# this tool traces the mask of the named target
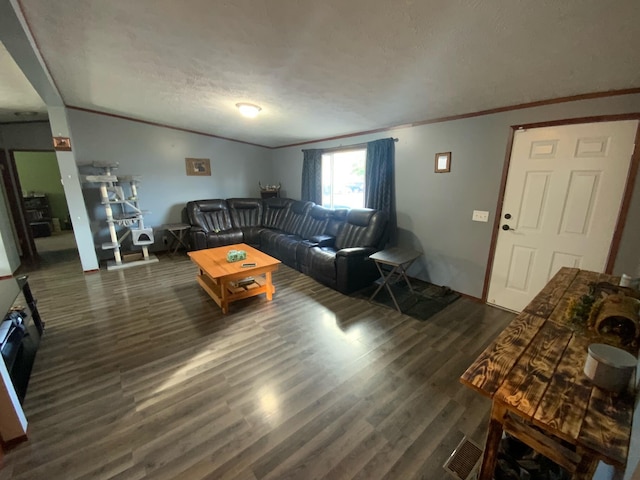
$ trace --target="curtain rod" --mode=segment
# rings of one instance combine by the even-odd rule
[[[366,148],[368,143],[364,142],[366,143],[353,144],[344,146],[342,144],[341,146],[326,148],[324,148],[318,149],[323,151],[324,152],[328,152],[342,150],[348,150]],[[398,142],[400,140],[397,138],[393,138],[394,142]],[[310,149],[302,149],[303,152]]]

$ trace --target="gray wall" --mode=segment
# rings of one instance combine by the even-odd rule
[[[590,116],[640,112],[640,95],[628,95],[551,105],[428,125],[391,130],[381,133],[307,145],[303,148],[319,148],[355,144],[375,139],[393,136],[400,140],[396,145],[396,194],[400,245],[411,246],[424,252],[423,257],[409,270],[412,275],[475,297],[481,296],[488,259],[494,217],[497,206],[500,182],[511,125]],[[301,146],[272,150],[274,180],[282,182],[284,195],[300,199],[302,159]],[[637,246],[640,242],[640,196],[636,187],[614,273],[625,271],[635,272],[639,262]],[[434,174],[434,153],[452,151],[451,174]],[[473,209],[490,211],[489,223],[471,222]]]
[[[139,194],[141,208],[150,212],[145,218],[145,224],[150,227],[179,222],[182,209],[187,201],[204,198],[259,197],[258,182],[272,183],[272,167],[269,151],[263,148],[102,115],[67,109],[67,116],[72,136],[73,151],[78,165],[95,162],[119,163],[116,174],[142,176]],[[48,122],[0,125],[0,149],[51,150],[51,128]],[[12,231],[10,217],[3,198],[0,198],[0,275],[9,275],[19,266],[19,258]],[[91,248],[107,240],[108,235],[104,218],[104,210],[100,203],[98,189],[83,185],[83,195],[87,209],[93,238]],[[185,176],[185,157],[211,158],[212,177]],[[162,236],[159,235],[150,250],[163,249]],[[96,253],[103,259],[110,258],[111,254],[98,249]],[[79,248],[88,247],[79,243]]]
[[[162,224],[180,222],[182,209],[187,201],[199,199],[259,196],[258,181],[264,183],[271,178],[272,167],[269,151],[263,148],[102,115],[68,109],[67,114],[74,143],[73,147],[81,172],[86,169],[80,165],[95,162],[120,163],[115,175],[142,175],[138,193],[141,208],[151,212],[144,218],[145,226],[158,226]],[[83,192],[89,215],[95,244],[100,244],[108,239],[108,235],[98,189],[83,185]],[[210,158],[212,177],[187,176],[185,170],[185,157]],[[151,250],[162,248],[160,234]],[[109,258],[110,254],[99,251],[100,258]]]
[[[52,136],[50,126],[48,121],[42,122],[31,122],[8,124],[0,124],[0,148],[7,150],[13,149],[20,150],[46,150],[53,151]]]

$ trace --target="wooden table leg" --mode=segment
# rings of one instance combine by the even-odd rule
[[[592,479],[598,464],[598,460],[593,457],[590,453],[585,451],[581,448],[577,448],[577,453],[581,456],[581,460],[577,467],[575,472],[572,476],[572,480],[590,480]]]
[[[378,287],[373,293],[369,299],[370,303],[378,293],[385,286],[398,312],[402,313],[400,308],[393,293],[389,284],[389,282],[393,277],[399,267],[398,265],[394,266],[388,275],[386,277],[383,270],[378,262],[374,262],[381,276],[382,283]]]
[[[402,313],[398,303],[392,291],[391,286],[389,282],[392,280],[394,275],[396,275],[396,271],[402,266],[394,266],[389,274],[384,280],[384,284],[388,292],[391,297],[396,308],[399,313]]]
[[[492,404],[491,416],[489,426],[484,452],[482,464],[478,480],[492,480],[494,473],[496,463],[499,444],[503,433],[503,423],[506,413],[506,408],[502,405],[494,401]]]
[[[406,269],[410,267],[413,262],[413,259],[412,261],[405,265],[401,265],[401,272],[402,276],[409,288],[412,294],[414,291],[409,279],[406,274]]]
[[[227,314],[229,310],[228,291],[228,285],[224,282],[220,282],[220,296],[222,313]]]
[[[272,274],[270,271],[265,273],[266,285],[266,297],[268,301],[272,300],[274,290],[272,282]]]
[[[373,299],[378,293],[385,285],[384,280],[385,280],[385,276],[381,267],[379,263],[374,261],[374,263],[378,270],[380,274],[382,282],[381,282],[371,296],[370,295],[369,301],[372,301]]]

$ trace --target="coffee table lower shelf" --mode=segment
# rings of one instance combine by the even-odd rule
[[[257,276],[252,283],[242,286],[236,286],[232,283],[240,279],[228,280],[213,279],[202,272],[196,277],[200,285],[222,310],[222,314],[228,314],[229,304],[239,300],[263,294],[266,294],[267,299],[271,301],[275,288],[271,281],[271,272],[264,273],[264,276]]]

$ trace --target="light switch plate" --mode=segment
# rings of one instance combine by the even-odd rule
[[[482,222],[488,222],[489,215],[489,211],[484,211],[474,210],[473,212],[472,219],[473,221]]]

